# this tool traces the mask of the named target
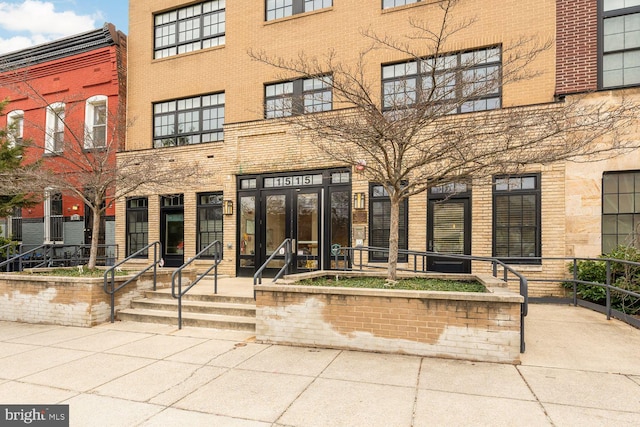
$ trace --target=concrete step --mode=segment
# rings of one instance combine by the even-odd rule
[[[222,303],[227,303],[244,304],[255,305],[255,300],[250,297],[235,296],[211,294],[204,294],[191,292],[184,295],[182,299],[184,304],[187,301],[215,302]],[[172,296],[170,290],[161,290],[157,291],[145,291],[145,297],[151,299],[160,299],[175,300]]]
[[[255,331],[255,317],[237,316],[231,316],[214,314],[187,312],[183,311],[182,316],[183,326],[250,331]],[[178,317],[177,308],[175,311],[133,308],[119,311],[116,317],[120,320],[133,321],[149,323],[158,323],[178,326]]]
[[[253,299],[250,303],[240,303],[211,301],[189,300],[183,297],[182,306],[183,315],[185,312],[194,313],[217,314],[230,316],[255,317],[256,313],[256,309]],[[174,311],[177,312],[178,306],[177,300],[164,298],[145,298],[132,301],[132,308],[137,309],[160,310]]]

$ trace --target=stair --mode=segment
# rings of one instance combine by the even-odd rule
[[[209,294],[186,294],[182,299],[182,322],[183,326],[250,331],[255,331],[256,315],[255,301],[250,297],[228,296]],[[117,313],[117,318],[121,320],[174,325],[178,326],[178,301],[172,297],[170,293],[166,291],[146,291],[144,298],[132,301],[131,308],[122,310]]]

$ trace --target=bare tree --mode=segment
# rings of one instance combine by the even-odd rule
[[[503,45],[480,50],[452,53],[446,50],[451,38],[471,27],[475,18],[455,18],[453,12],[457,0],[438,1],[440,16],[427,23],[414,19],[409,22],[412,32],[403,37],[392,37],[367,28],[360,31],[371,43],[369,48],[360,52],[352,62],[341,59],[338,52],[331,50],[321,57],[309,57],[303,53],[294,58],[278,57],[263,51],[250,50],[249,54],[253,59],[277,68],[284,78],[313,78],[332,93],[334,104],[345,108],[314,114],[294,114],[315,112],[312,102],[299,100],[299,105],[286,106],[292,113],[289,119],[295,128],[330,158],[355,167],[366,165],[363,171],[366,178],[383,186],[389,195],[391,205],[388,280],[395,280],[397,267],[399,206],[402,201],[436,186],[518,172],[527,165],[544,164],[565,160],[594,160],[637,148],[639,142],[630,137],[637,128],[637,118],[640,107],[623,96],[566,97],[544,105],[499,108],[501,88],[514,88],[517,83],[539,77],[544,71],[535,68],[536,60],[553,47],[553,40],[542,39],[536,35],[524,35]],[[405,57],[407,62],[384,68],[390,78],[381,84],[378,74],[368,72],[369,60],[380,49]]]
[[[34,101],[42,109],[55,116],[56,127],[48,128],[42,123],[25,122],[25,127],[30,126],[39,130],[43,138],[30,141],[29,149],[40,154],[29,158],[38,162],[38,167],[25,170],[11,178],[15,187],[30,192],[53,191],[73,196],[82,201],[92,214],[92,232],[88,265],[89,270],[95,268],[98,254],[100,229],[102,225],[101,217],[114,203],[140,191],[147,191],[171,181],[179,180],[187,185],[194,180],[198,172],[198,165],[195,161],[190,169],[177,169],[165,166],[172,160],[153,149],[130,153],[125,157],[116,159],[116,155],[123,147],[127,127],[133,124],[126,121],[123,101],[112,114],[106,107],[94,109],[94,122],[86,125],[84,111],[87,98],[84,94],[74,94],[63,100],[54,99],[64,103],[64,109],[58,109],[51,99],[35,86],[26,71],[5,71],[1,84],[10,84],[13,92]],[[74,109],[82,109],[82,114],[73,114]]]

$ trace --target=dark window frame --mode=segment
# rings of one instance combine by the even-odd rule
[[[197,194],[197,236],[196,234],[197,254],[201,251],[208,245],[218,239],[223,244],[224,238],[223,192],[205,192]],[[204,212],[208,215],[213,215],[213,221],[219,220],[221,225],[219,230],[207,230],[203,232],[201,228]],[[212,239],[208,237],[207,244],[203,243],[203,234],[218,236]],[[210,252],[202,255],[202,258],[213,258],[214,254]],[[211,220],[211,217],[208,217],[203,220]],[[220,257],[224,256],[221,252]]]
[[[153,148],[160,148],[221,142],[224,138],[225,102],[225,92],[218,92],[204,95],[157,102],[152,105],[153,135]],[[197,122],[197,130],[181,131],[179,126]],[[180,116],[197,115],[197,120],[187,121],[180,121]],[[204,126],[207,121],[215,122],[219,127],[204,130]],[[217,114],[205,119],[206,112]],[[210,137],[210,140],[203,141],[203,137]],[[187,108],[186,103],[193,104]],[[180,108],[181,102],[185,107]],[[194,108],[193,103],[198,103]],[[166,122],[162,121],[166,118]]]
[[[502,107],[502,45],[493,45],[480,48],[453,52],[435,57],[426,57],[413,60],[381,64],[381,99],[383,111],[392,111],[396,109],[407,108],[426,102],[421,99],[425,90],[425,83],[434,76],[444,78],[438,85],[435,89],[451,87],[452,89],[434,93],[435,99],[429,103],[433,105],[442,105],[455,104],[455,109],[445,112],[458,114],[471,112],[496,110]],[[467,97],[463,92],[467,86],[460,83],[465,81],[463,74],[467,72],[478,72],[482,70],[488,70],[497,67],[497,86],[495,91],[468,97],[465,103],[460,104],[460,100]],[[415,79],[414,98],[413,102],[408,103],[398,102],[397,97],[402,96],[410,98],[411,91],[405,90],[411,87],[409,82]],[[387,73],[394,73],[397,67],[403,68],[414,67],[416,71],[385,77]],[[485,54],[486,62],[474,58],[469,64],[465,65],[467,55]],[[476,102],[487,102],[486,108],[476,108]],[[387,91],[387,84],[395,84],[395,91]],[[482,93],[482,89],[472,87],[471,89]],[[489,102],[497,100],[497,104],[490,106]],[[450,62],[455,58],[455,65],[451,66]],[[492,76],[494,72],[487,72],[486,76]],[[497,54],[489,54],[497,49]],[[490,60],[497,55],[498,60]]]
[[[492,207],[493,205],[492,234],[493,239],[492,250],[493,256],[511,264],[541,264],[541,240],[542,236],[541,227],[542,206],[541,205],[541,173],[529,173],[524,174],[505,176],[495,176],[493,179],[493,184]],[[498,199],[506,197],[509,204],[511,197],[516,197],[533,196],[535,197],[535,222],[534,226],[525,224],[513,225],[509,223],[505,225],[498,224]],[[525,243],[522,231],[527,228],[534,228],[534,256],[530,255],[526,256],[521,253],[513,256],[510,252],[507,256],[498,253],[498,230],[505,230],[507,237],[512,229],[520,229],[520,243],[521,251]],[[522,180],[527,178],[532,178],[536,181],[534,188],[526,189],[519,188],[502,190],[498,188],[500,180]],[[506,246],[510,249],[510,242],[508,236]],[[511,223],[510,212],[508,218]],[[507,205],[511,210],[511,204]],[[508,182],[506,186],[511,186]],[[522,211],[520,217],[522,217]]]
[[[330,111],[333,109],[333,92],[331,86],[325,82],[331,76],[326,75],[309,78],[302,78],[286,81],[264,84],[264,119],[274,119],[286,117]],[[307,99],[311,101],[313,107],[311,111],[308,111],[306,103]],[[277,103],[279,108],[270,108],[269,103]],[[287,85],[292,86],[290,91],[284,92]],[[330,98],[328,101],[323,96],[328,93]],[[308,83],[312,86],[309,88],[304,88]],[[276,93],[270,95],[270,88]],[[278,92],[278,88],[282,88],[283,92]],[[317,83],[322,87],[315,87]]]
[[[603,172],[602,181],[601,239],[601,245],[602,253],[607,253],[621,245],[640,247],[640,234],[636,230],[640,231],[640,170],[631,170],[629,171],[621,171]],[[632,187],[620,190],[622,186],[629,187],[629,183],[621,185],[622,176],[629,176],[633,182]],[[615,245],[611,245],[606,242],[615,235]],[[625,227],[629,230],[624,233],[619,231],[621,227]],[[621,239],[628,239],[631,235],[633,240],[625,242]],[[623,198],[626,199],[627,208],[623,207],[624,202]],[[615,233],[611,228],[615,223]],[[606,221],[612,217],[615,221]]]
[[[224,0],[218,1],[213,1],[206,1],[158,13],[153,16],[154,59],[159,59],[176,56],[195,51],[224,45],[226,41],[226,4]],[[189,22],[197,19],[199,16],[199,36],[186,40],[179,41],[180,28],[180,24]],[[203,12],[203,6],[210,3],[222,3],[224,7],[207,12]],[[207,26],[211,27],[217,25],[223,27],[223,31],[219,31],[212,34],[204,35],[204,30]],[[181,13],[198,6],[200,7],[200,12],[189,16],[180,17]],[[158,40],[164,37],[171,37],[172,34],[175,41],[158,46]],[[207,18],[223,16],[214,24],[205,25]],[[170,31],[166,34],[158,35],[158,30],[167,29]],[[167,16],[168,21],[158,23],[158,19]],[[187,47],[191,48],[180,53],[180,49]],[[208,44],[209,41],[215,41],[215,43]],[[192,28],[187,31],[194,31]],[[198,47],[194,46],[199,43]]]
[[[12,241],[22,242],[23,237],[23,216],[21,207],[14,207],[11,217],[11,235],[10,237]]]
[[[640,56],[640,46],[632,48],[625,48],[612,50],[605,52],[604,40],[605,36],[604,29],[606,20],[613,19],[636,14],[640,14],[640,5],[605,11],[604,6],[605,0],[598,0],[598,39],[597,43],[598,57],[598,77],[597,75],[598,88],[603,89],[610,89],[626,87],[631,87],[640,85],[640,80],[636,83],[625,84],[624,82],[620,85],[605,85],[604,78],[605,69],[604,68],[604,59],[606,55],[611,55],[622,54],[630,52],[637,52]],[[621,68],[623,75],[625,67]]]
[[[126,252],[127,256],[131,255],[149,244],[149,230],[148,201],[148,197],[131,197],[126,200],[126,211],[125,215],[126,219]],[[147,224],[146,231],[133,233],[130,227],[130,215],[142,216],[143,221],[135,221],[136,224]],[[131,236],[134,234],[142,237],[142,242],[137,244],[135,249],[131,247]],[[148,250],[136,256],[136,258],[144,258],[148,257]]]
[[[369,246],[376,247],[382,247],[389,248],[388,239],[390,232],[390,228],[384,228],[374,227],[374,223],[376,219],[374,204],[381,204],[384,211],[382,215],[388,218],[381,221],[390,221],[390,200],[388,194],[381,184],[373,183],[369,183],[369,201],[368,205],[369,211]],[[408,202],[406,198],[401,203],[399,215],[399,219],[398,250],[408,250],[408,213],[409,209]],[[388,252],[369,252],[369,262],[388,262]],[[399,253],[398,256],[398,262],[408,262],[408,255]],[[374,240],[384,239],[387,242],[385,246],[374,245]],[[383,235],[377,236],[380,232]]]
[[[265,8],[265,21],[269,22],[272,21],[300,14],[312,12],[318,10],[329,8],[333,6],[333,0],[289,0],[290,4],[286,3],[279,7],[269,7],[269,0],[265,0],[264,4]],[[321,3],[317,8],[316,3]],[[327,1],[330,5],[324,5]],[[278,11],[282,11],[282,13],[278,13]]]

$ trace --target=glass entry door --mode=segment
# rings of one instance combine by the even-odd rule
[[[470,198],[455,198],[443,200],[429,200],[428,213],[428,251],[446,254],[454,254],[469,255],[471,251],[470,228]],[[433,256],[428,258],[428,270],[433,271],[452,273],[468,273],[472,270],[470,260],[465,260]]]
[[[292,240],[293,263],[290,270],[291,273],[318,269],[320,265],[321,242],[320,238],[321,234],[320,220],[321,214],[321,191],[317,189],[310,190],[293,189],[279,190],[265,191],[262,196],[263,216],[262,238],[260,266],[275,252],[275,257],[269,263],[265,272],[273,274],[283,267],[285,262],[285,248],[277,249],[287,237]]]

